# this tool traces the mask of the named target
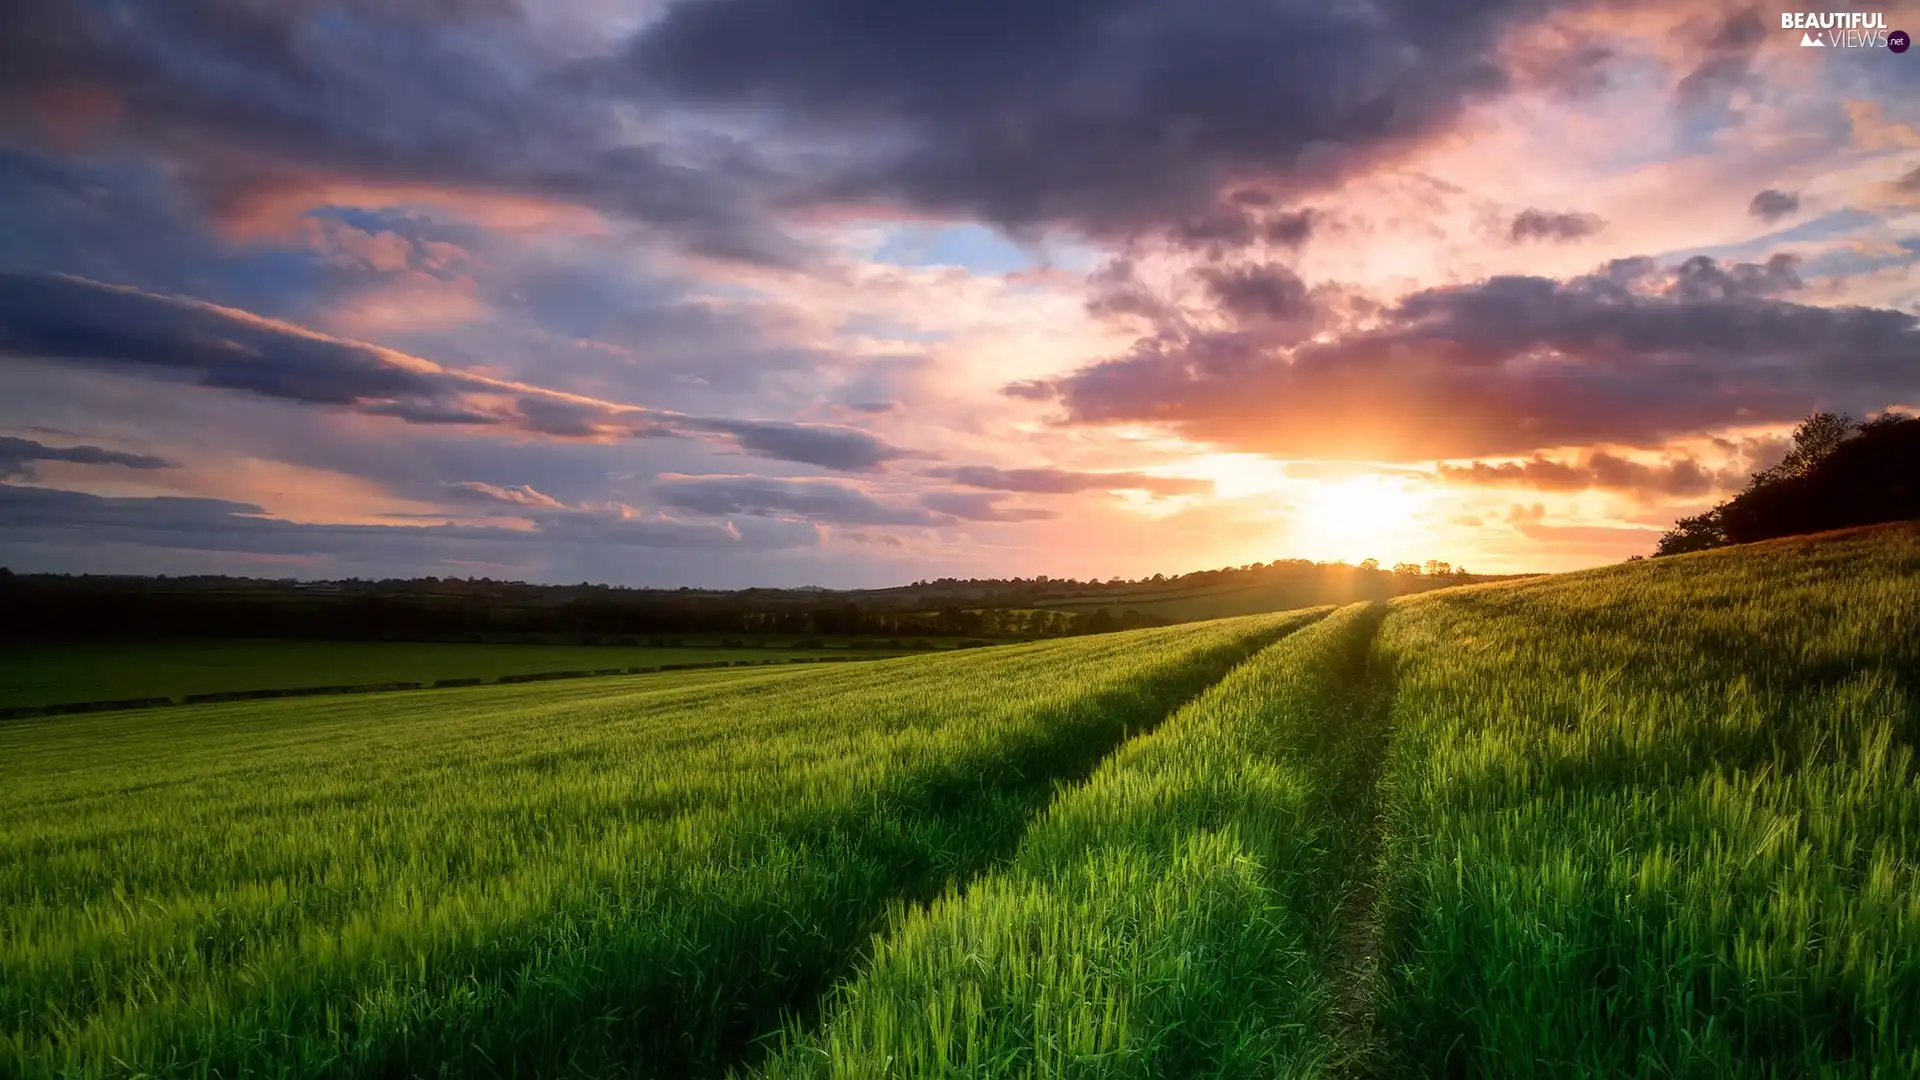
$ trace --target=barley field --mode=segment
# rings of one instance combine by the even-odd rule
[[[1116,1077],[1888,1077],[1920,1074],[1920,527],[1899,525],[1309,611],[904,659],[169,708],[0,722],[0,1077]]]

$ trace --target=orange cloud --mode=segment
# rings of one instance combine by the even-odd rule
[[[540,233],[585,236],[604,235],[610,227],[599,213],[577,204],[536,196],[422,183],[393,183],[315,174],[295,174],[253,179],[222,194],[216,201],[215,224],[227,238],[238,241],[286,241],[307,236],[309,213],[323,208],[394,209],[414,207],[440,211],[485,228],[514,233]]]

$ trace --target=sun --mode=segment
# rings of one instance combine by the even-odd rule
[[[1336,480],[1316,481],[1294,501],[1293,534],[1302,556],[1322,560],[1342,559],[1356,562],[1369,556],[1388,560],[1405,556],[1419,548],[1418,538],[1423,530],[1418,515],[1426,508],[1429,498],[1414,490],[1406,479],[1381,475],[1363,475]]]

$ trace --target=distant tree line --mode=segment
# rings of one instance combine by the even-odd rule
[[[1741,493],[1703,514],[1682,518],[1660,539],[1655,555],[1672,555],[1813,532],[1920,518],[1920,418],[1891,411],[1864,423],[1843,413],[1821,412],[1811,415],[1795,429],[1790,450],[1779,464],[1755,474]]]
[[[289,588],[285,594],[221,595],[73,587],[71,582],[17,576],[0,580],[1,597],[13,616],[0,623],[0,636],[12,638],[165,638],[216,637],[354,640],[508,640],[523,637],[577,640],[728,635],[1026,638],[1053,637],[1168,624],[1171,620],[1134,611],[1079,612],[947,606],[931,611],[909,611],[838,602],[767,609],[740,602],[675,603],[648,599],[575,599],[544,605],[495,603],[479,597],[442,601],[390,594],[307,596]]]
[[[551,640],[627,642],[736,635],[793,637],[1034,639],[1167,625],[1175,620],[1130,606],[1152,604],[1157,599],[1294,581],[1325,586],[1329,595],[1406,592],[1412,576],[1429,585],[1469,580],[1465,571],[1438,560],[1399,564],[1389,571],[1370,558],[1356,565],[1289,559],[1170,576],[1082,581],[1045,577],[1001,579],[938,579],[892,589],[840,592],[818,589],[638,589],[589,584],[561,585],[440,577],[312,582],[200,576],[176,578],[90,575],[0,574],[0,639],[87,638],[290,638],[346,640]]]

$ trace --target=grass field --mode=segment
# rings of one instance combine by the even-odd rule
[[[496,678],[550,672],[657,666],[693,662],[775,661],[826,656],[871,658],[889,653],[835,649],[595,646],[389,642],[308,642],[251,640],[28,646],[0,649],[0,708],[91,701],[161,697],[177,699],[190,695],[252,690]]]
[[[1036,822],[1007,868],[909,918],[883,940],[861,977],[841,992],[820,1032],[797,1038],[765,1072],[769,1077],[993,1076],[1295,1076],[1335,1062],[1342,941],[1339,913],[1354,865],[1380,733],[1365,671],[1368,644],[1383,611],[1357,604],[1289,637],[1243,666],[1152,734],[1134,740]]]
[[[751,1039],[806,1011],[898,904],[933,895],[1011,848],[1058,781],[1080,778],[1127,735],[1145,729],[1299,620],[1271,617],[960,654],[739,676],[684,689],[515,687],[179,708],[73,721],[30,720],[0,728],[0,1010],[0,1071],[28,1075],[384,1075],[638,1071],[654,1076],[716,1070],[743,1056]]]
[[[1395,1075],[1667,1077],[1920,1076],[1920,788],[1912,759],[1920,725],[1920,530],[1909,526],[1665,559],[1597,572],[1414,598],[1386,621],[1379,647],[1397,673],[1392,748],[1384,789],[1390,812],[1383,1047]]]
[[[1175,621],[1199,621],[1325,605],[1374,600],[1441,587],[1445,579],[1430,579],[1420,576],[1401,578],[1386,575],[1342,582],[1332,578],[1285,579],[1251,584],[1155,587],[1098,598],[1077,598],[1048,601],[1043,609],[1091,614],[1104,608],[1116,617],[1128,611]]]
[[[17,721],[0,727],[0,1076],[1083,1077],[1880,1077],[1920,1075],[1920,526],[1899,526],[1295,613],[907,659],[221,705]]]

